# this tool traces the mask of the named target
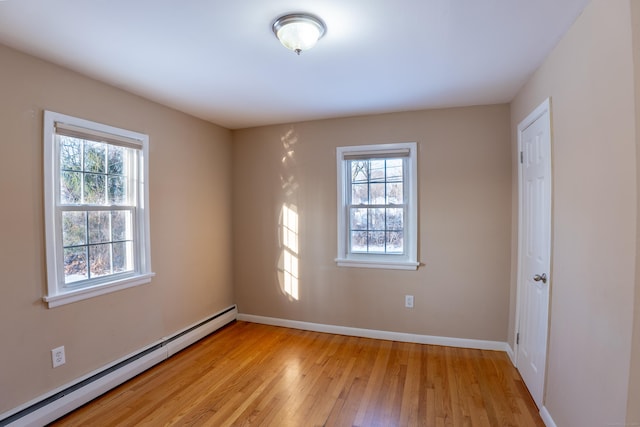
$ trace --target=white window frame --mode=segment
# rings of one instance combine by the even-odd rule
[[[343,267],[352,267],[407,270],[416,270],[419,265],[417,257],[418,235],[417,145],[415,142],[338,147],[336,151],[337,171],[337,212],[338,254],[336,260],[337,265]],[[404,221],[404,254],[356,253],[351,253],[349,249],[349,202],[351,189],[349,188],[351,172],[348,167],[348,162],[345,158],[356,156],[392,157],[401,153],[406,157],[405,168],[404,172],[405,200],[406,207]]]
[[[45,111],[43,128],[44,152],[44,197],[47,280],[47,294],[43,298],[50,308],[148,283],[155,274],[151,268],[151,261],[149,232],[148,169],[148,135],[90,121],[50,111]],[[85,280],[80,287],[65,285],[64,270],[64,254],[62,236],[62,211],[59,204],[60,196],[60,169],[59,148],[56,142],[56,126],[65,128],[77,133],[78,137],[86,136],[89,140],[109,142],[116,141],[120,144],[137,150],[135,186],[135,204],[133,224],[135,271]]]

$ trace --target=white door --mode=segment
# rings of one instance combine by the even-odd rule
[[[520,151],[519,185],[520,189],[518,289],[518,310],[516,334],[516,365],[538,408],[542,409],[547,349],[550,272],[551,220],[551,164],[550,129],[550,104],[548,99],[526,118],[518,127],[518,139]]]

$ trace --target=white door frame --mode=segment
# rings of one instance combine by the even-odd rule
[[[520,327],[520,322],[522,298],[523,290],[526,283],[524,278],[523,261],[524,256],[523,239],[523,190],[522,192],[523,182],[522,145],[522,133],[532,124],[546,113],[549,113],[549,120],[551,123],[551,99],[547,98],[520,123],[517,129],[518,157],[517,161],[518,167],[518,242],[517,265],[517,278],[515,324],[513,340],[514,344],[514,365],[518,368],[518,335]],[[549,240],[550,252],[549,281],[548,314],[546,336],[547,348],[546,346],[547,354],[545,356],[545,369],[543,385],[543,397],[546,384],[546,366],[548,363],[548,346],[550,323],[551,283],[553,277],[552,270],[552,259],[553,210],[552,195],[553,191],[552,168],[552,128],[550,122],[550,127],[549,142],[550,146],[549,169],[551,183],[549,192],[551,215],[549,227],[550,227]],[[538,410],[543,410],[541,406]]]

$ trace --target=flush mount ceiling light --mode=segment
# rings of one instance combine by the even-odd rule
[[[272,30],[276,36],[285,47],[295,52],[299,55],[303,50],[307,50],[313,47],[324,34],[326,30],[325,24],[318,18],[309,14],[297,13],[282,16],[275,20],[272,26]]]

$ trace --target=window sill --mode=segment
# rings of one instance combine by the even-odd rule
[[[143,274],[90,287],[73,290],[43,297],[43,300],[47,303],[49,308],[55,307],[79,301],[114,292],[132,287],[149,283],[156,273],[146,273]]]
[[[378,269],[408,270],[417,270],[420,264],[420,263],[412,261],[385,261],[375,260],[353,259],[337,258],[335,261],[339,267],[371,268]]]

